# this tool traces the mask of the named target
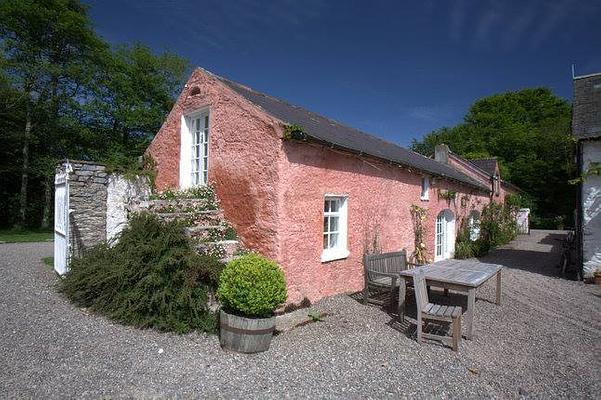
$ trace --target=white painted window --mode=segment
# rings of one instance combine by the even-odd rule
[[[196,186],[208,184],[209,142],[209,114],[208,110],[203,110],[182,117],[180,157],[180,188],[183,189]]]
[[[347,197],[343,196],[326,195],[324,202],[323,227],[323,250],[321,260],[323,262],[340,259],[348,257],[349,253],[347,246]]]
[[[429,200],[429,188],[430,186],[429,177],[426,176],[421,178],[421,200]]]

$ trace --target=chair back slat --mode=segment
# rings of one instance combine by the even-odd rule
[[[407,255],[406,250],[398,252],[394,252],[379,254],[368,254],[364,255],[364,266],[366,273],[366,275],[369,279],[369,272],[372,271],[389,274],[396,274],[407,269]]]
[[[421,268],[417,268],[415,273],[413,275],[414,287],[418,312],[421,312],[426,305],[429,301],[426,285],[426,281],[424,272]]]

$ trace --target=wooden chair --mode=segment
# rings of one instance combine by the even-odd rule
[[[379,254],[365,254],[363,258],[365,286],[364,287],[364,304],[370,303],[383,305],[384,301],[378,299],[372,295],[372,291],[377,291],[378,293],[389,292],[391,306],[394,307],[398,302],[397,296],[395,296],[395,292],[398,287],[400,277],[399,275],[400,271],[406,270],[408,266],[406,249],[401,251]]]
[[[426,288],[426,280],[423,270],[418,269],[413,276],[414,286],[417,308],[417,340],[420,344],[423,338],[438,340],[450,345],[454,351],[457,351],[461,340],[461,322],[462,308],[458,306],[447,306],[434,304],[429,302],[428,292]],[[452,328],[452,337],[423,333],[423,319],[451,322]]]

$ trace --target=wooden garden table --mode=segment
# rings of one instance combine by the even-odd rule
[[[472,330],[475,302],[476,289],[492,278],[496,276],[496,304],[501,305],[501,266],[492,264],[488,264],[473,260],[445,260],[434,264],[417,267],[424,271],[427,285],[467,293],[468,300],[467,307],[465,314],[466,318],[467,332],[466,338],[471,340],[473,336]],[[400,271],[399,302],[399,317],[402,321],[404,317],[406,290],[406,283],[413,280],[413,275],[418,268]]]

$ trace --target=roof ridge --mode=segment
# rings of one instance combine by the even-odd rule
[[[426,158],[431,159],[404,147],[395,142],[389,141],[371,133],[363,131],[327,116],[319,114],[304,107],[292,103],[286,100],[270,95],[247,86],[235,81],[211,73],[214,76],[219,79],[233,84],[255,93],[275,100],[301,110],[308,113],[327,120],[341,126],[358,132],[363,134],[368,135],[380,141],[395,145],[399,147],[412,152]],[[209,71],[203,70],[209,73]]]

